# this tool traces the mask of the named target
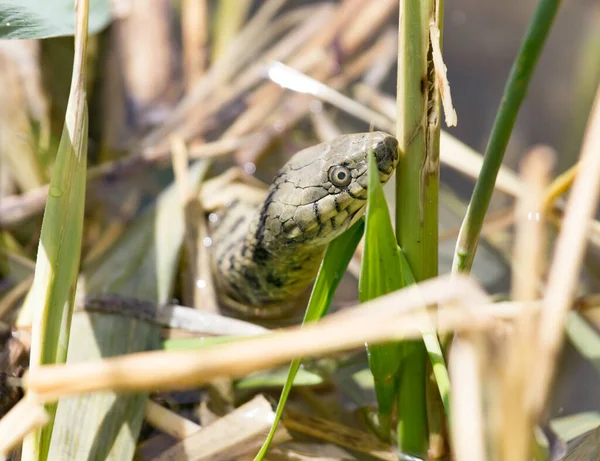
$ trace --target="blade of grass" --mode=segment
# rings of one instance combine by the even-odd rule
[[[355,225],[332,242],[328,247],[315,282],[302,325],[320,319],[325,315],[330,305],[337,287],[363,234],[364,228],[364,220],[359,220]],[[281,394],[276,411],[275,418],[265,441],[254,461],[259,461],[264,458],[274,437],[277,426],[281,418],[285,404],[290,392],[295,378],[301,364],[302,359],[296,359],[291,363],[286,381]]]
[[[64,363],[66,359],[75,292],[80,260],[83,225],[86,173],[88,117],[86,97],[86,57],[89,4],[87,0],[80,0],[76,4],[75,52],[71,87],[63,131],[50,184],[42,226],[33,285],[24,305],[33,315],[30,368],[34,369],[43,364]],[[28,436],[24,444],[22,459],[26,461],[45,460],[47,456],[56,406],[52,404],[46,407],[50,417],[50,423],[40,431]]]
[[[396,242],[388,208],[378,175],[378,171],[373,152],[369,152],[368,190],[367,207],[365,215],[365,238],[359,285],[359,301],[362,303],[405,287],[400,259],[400,251]],[[397,373],[406,354],[406,346],[400,342],[380,345],[367,345],[369,365],[374,378],[376,396],[378,404],[379,432],[384,440],[389,440],[390,436],[392,414],[396,403]]]
[[[520,49],[512,68],[487,146],[483,165],[475,185],[474,191],[461,227],[453,261],[452,273],[469,272],[472,266],[485,215],[491,199],[497,175],[521,105],[525,97],[532,75],[561,2],[561,0],[540,0],[530,22]]]
[[[379,181],[375,160],[371,152],[369,160],[369,180],[366,216],[365,240],[359,287],[359,301],[363,302],[416,283],[416,281],[406,257],[396,242],[389,212],[382,187]],[[370,368],[374,376],[376,394],[378,400],[380,429],[383,436],[388,437],[392,410],[396,402],[397,380],[396,376],[401,367],[401,361],[412,349],[404,344],[396,343],[368,347]],[[435,329],[423,330],[423,337],[446,412],[449,416],[449,395],[450,387],[448,373]]]
[[[148,397],[147,393],[129,393],[103,392],[95,394],[86,394],[59,400],[48,455],[48,461],[111,460],[128,460],[132,459],[143,422],[144,408]],[[156,349],[160,340],[160,327],[154,323],[132,317],[127,317],[117,312],[110,313],[77,311],[73,317],[71,339],[71,345],[67,358],[67,364],[86,363],[108,357],[112,357]],[[114,305],[111,299],[106,304]]]

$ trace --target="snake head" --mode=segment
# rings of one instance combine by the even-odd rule
[[[330,142],[323,143],[303,150],[292,157],[275,178],[261,212],[259,229],[264,243],[284,242],[286,246],[299,242],[310,243],[318,247],[324,246],[347,229],[363,215],[367,198],[368,176],[368,153],[372,150],[375,156],[380,182],[384,185],[394,172],[398,159],[398,143],[395,137],[383,132],[372,132],[359,134],[343,135]]]

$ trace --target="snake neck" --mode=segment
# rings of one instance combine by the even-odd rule
[[[292,307],[296,298],[304,292],[314,280],[326,247],[305,245],[299,242],[277,238],[273,235],[280,224],[277,217],[271,214],[269,208],[270,196],[260,205],[240,201],[233,203],[220,218],[219,225],[213,230],[213,238],[216,280],[222,300],[229,306],[237,310],[245,310],[257,315],[272,315]]]

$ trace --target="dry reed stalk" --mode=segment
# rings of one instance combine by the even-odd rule
[[[314,55],[316,51],[326,51],[337,36],[343,37],[346,32],[345,28],[356,16],[360,16],[362,10],[369,3],[364,0],[344,0],[335,11],[335,15],[326,28],[322,28],[295,56],[290,59],[289,66],[295,69],[306,69],[306,63],[311,61],[310,56]],[[236,135],[247,132],[252,125],[247,120],[261,120],[274,110],[277,104],[283,96],[285,91],[278,85],[268,82],[259,87],[248,99],[249,107],[244,117],[240,117],[227,131],[225,135]],[[315,68],[314,73],[308,71],[316,80],[324,80],[338,70],[336,65],[329,65],[336,62],[335,55],[330,59],[320,59],[321,66]],[[369,37],[366,33],[358,36],[363,40]],[[324,62],[328,63],[328,67],[322,66]],[[357,42],[352,44],[357,46],[361,43]],[[374,29],[370,29],[371,35]],[[328,55],[332,53],[327,51]]]
[[[574,182],[566,207],[562,228],[557,241],[548,278],[547,289],[544,298],[545,307],[540,320],[539,332],[535,354],[537,358],[537,372],[531,376],[530,394],[528,400],[533,414],[539,415],[543,409],[554,373],[558,354],[563,340],[564,322],[571,305],[580,274],[580,270],[589,231],[589,223],[596,209],[600,187],[600,111],[600,87],[596,94],[581,150],[579,172]]]
[[[224,138],[240,136],[254,129],[259,125],[273,113],[284,96],[286,89],[276,84],[269,82],[260,87],[252,94],[247,99],[248,107],[246,111],[236,119],[228,129],[223,133]],[[329,62],[326,55],[319,49],[315,49],[314,52],[303,55],[303,59],[296,63],[295,67],[304,71],[312,72],[314,69],[317,74],[324,76],[327,72],[326,67],[323,67],[323,62]]]
[[[286,0],[267,0],[250,20],[218,60],[213,63],[208,70],[181,101],[162,125],[154,130],[142,140],[142,146],[156,148],[161,146],[169,134],[182,134],[174,130],[182,125],[196,107],[203,102],[218,88],[230,79],[247,62],[247,58],[257,51],[255,46],[264,32],[268,28],[269,22],[277,13],[281,7],[285,4]]]
[[[196,84],[204,72],[207,60],[208,24],[208,9],[206,0],[183,0],[181,10],[183,56],[184,60],[183,64],[185,83],[188,91]]]
[[[437,80],[445,116],[445,122],[448,127],[456,126],[457,122],[457,115],[452,103],[449,81],[447,77],[447,68],[443,61],[440,40],[441,33],[435,22],[436,21],[430,21],[430,40],[432,52],[432,58],[434,63]]]
[[[548,213],[557,201],[571,186],[579,170],[579,162],[578,162],[555,179],[547,189],[544,202],[544,211]]]
[[[381,30],[390,17],[394,17],[394,12],[397,8],[398,0],[381,0],[377,2],[367,2],[365,6],[355,14],[354,19],[342,31],[340,38],[340,45],[343,52],[347,54],[352,54],[356,52],[358,48],[362,46],[370,36],[372,36],[374,30]]]
[[[33,281],[33,274],[32,274],[20,282],[9,290],[0,300],[0,320],[4,317],[28,291]]]
[[[188,177],[188,168],[189,158],[188,151],[182,139],[178,137],[172,137],[172,160],[175,180],[178,185],[184,211],[185,226],[184,247],[186,249],[187,263],[186,285],[184,289],[184,303],[206,312],[219,313],[216,291],[212,276],[211,255],[207,245],[208,233],[204,209],[201,199],[201,194],[196,190],[196,186],[191,186]],[[210,164],[206,164],[206,171]]]
[[[441,277],[377,299],[356,308],[337,313],[315,325],[302,328],[292,328],[244,341],[244,347],[231,343],[197,351],[166,352],[162,351],[135,354],[93,362],[63,366],[47,366],[31,372],[24,378],[25,387],[46,399],[55,399],[64,395],[108,389],[122,390],[163,389],[177,389],[193,387],[217,377],[236,377],[285,363],[294,357],[336,352],[362,346],[367,341],[373,343],[420,336],[422,329],[430,328],[432,320],[429,315],[414,311],[426,305],[454,303],[466,309],[448,307],[437,311],[433,323],[441,331],[489,328],[497,322],[486,314],[485,305],[489,303],[484,292],[471,279]]]
[[[383,35],[386,51],[383,52],[381,58],[377,61],[366,71],[362,79],[362,84],[372,88],[377,88],[381,86],[387,76],[389,75],[392,68],[396,63],[398,42],[398,33],[396,28],[391,27],[385,31]]]
[[[138,190],[134,190],[129,193],[120,207],[118,213],[119,219],[109,222],[107,226],[99,231],[98,237],[94,239],[90,238],[93,242],[92,246],[86,251],[81,265],[83,269],[88,267],[97,261],[114,245],[115,245],[127,229],[127,227],[139,206],[141,195]]]
[[[101,164],[90,168],[87,177],[87,187],[94,187],[95,183],[108,178],[113,179],[131,174],[153,165],[169,161],[171,153],[169,149],[162,150],[147,150],[139,154],[135,154],[118,160]],[[0,204],[0,228],[13,226],[41,211],[44,207],[48,192],[48,184],[23,194],[3,198]],[[227,155],[245,145],[252,142],[256,135],[252,134],[238,138],[222,139],[212,142],[194,146],[190,149],[189,156],[193,159],[217,157]]]
[[[274,411],[270,404],[262,395],[258,395],[248,402],[234,410],[225,416],[205,426],[201,430],[189,435],[173,446],[154,458],[153,461],[167,461],[177,459],[192,459],[198,461],[221,459],[234,459],[253,452],[259,448],[266,433],[269,429],[274,416]],[[277,436],[278,442],[288,440],[289,436],[285,430],[279,430]]]
[[[288,95],[282,104],[283,108],[262,122],[262,139],[257,143],[241,150],[236,153],[235,157],[238,164],[244,165],[249,162],[255,164],[259,162],[266,149],[274,139],[292,127],[311,110],[311,105],[314,96],[311,94],[293,93]],[[385,36],[378,39],[373,45],[351,61],[337,76],[333,77],[329,83],[332,88],[341,88],[363,73],[382,57],[389,48],[388,44],[389,39]],[[367,115],[361,115],[357,113],[356,115],[370,122]],[[381,123],[385,122],[376,115]]]
[[[167,434],[176,439],[181,440],[190,436],[201,430],[201,426],[158,404],[152,400],[148,400],[146,404],[144,415],[147,422],[155,428]]]
[[[244,94],[263,79],[266,66],[274,60],[280,60],[285,59],[297,52],[300,47],[319,30],[325,27],[333,13],[332,5],[309,6],[296,9],[274,20],[263,32],[260,37],[260,44],[253,43],[254,54],[258,53],[258,45],[262,45],[271,41],[287,30],[292,29],[282,38],[277,40],[272,46],[261,55],[249,62],[246,68],[239,66],[239,75],[235,79],[233,74],[227,78],[223,77],[219,86],[215,86],[213,93],[203,95],[203,99],[195,101],[194,106],[185,103],[188,98],[184,98],[180,104],[181,110],[176,109],[175,114],[182,113],[178,116],[183,120],[180,124],[173,128],[173,133],[177,134],[186,140],[191,139],[204,131],[207,122],[211,122],[210,117],[218,116],[218,112],[227,104],[233,104],[242,97],[246,98]],[[248,60],[248,50],[238,50],[244,52],[243,59]]]
[[[336,138],[342,134],[342,132],[328,113],[322,110],[313,110],[310,115],[313,128],[318,139],[322,142],[327,142]]]
[[[527,406],[527,394],[531,371],[536,365],[535,347],[537,311],[533,303],[538,300],[538,287],[546,266],[547,255],[544,211],[544,193],[550,181],[555,155],[552,150],[544,146],[539,146],[527,153],[521,164],[521,175],[523,191],[518,200],[515,213],[515,239],[512,264],[512,300],[524,303],[525,308],[516,319],[513,330],[507,339],[507,345],[500,373],[501,398],[493,403],[502,419],[498,452],[502,454],[500,459],[507,461],[525,461],[530,458],[531,437],[535,415],[531,414]]]
[[[372,108],[388,118],[391,124],[395,120],[396,106],[395,100],[382,94],[382,93],[375,88],[363,83],[357,83],[352,90],[356,101],[366,106]],[[397,43],[397,36],[396,38],[395,37]]]
[[[124,81],[126,96],[130,98],[135,112],[136,128],[148,121],[149,112],[164,96],[171,82],[173,73],[173,66],[176,61],[171,40],[173,34],[171,17],[172,3],[168,0],[130,0],[131,10],[127,16],[114,24],[115,33],[118,38],[119,48],[119,65],[123,70],[122,77]]]
[[[49,417],[45,410],[43,405],[31,399],[24,398],[17,403],[0,421],[0,456],[8,456],[11,450],[19,444],[25,436],[34,430],[42,427],[48,422]]]
[[[441,131],[440,138],[441,147],[440,150],[440,158],[442,162],[468,176],[477,179],[483,160],[481,155],[445,131]],[[364,103],[382,113],[391,120],[396,120],[396,113],[395,100],[391,97],[373,88],[362,86],[360,88],[359,98]],[[496,183],[497,189],[514,197],[518,196],[521,191],[521,184],[516,174],[508,168],[501,167]]]
[[[311,416],[292,410],[287,410],[284,414],[282,421],[286,429],[304,434],[317,439],[325,441],[366,454],[374,458],[386,461],[394,461],[398,458],[393,452],[393,447],[380,441],[377,437],[369,433],[332,421],[316,416]]]
[[[450,375],[452,379],[451,408],[451,428],[455,460],[466,461],[483,461],[487,460],[485,448],[485,419],[482,406],[483,402],[481,360],[481,354],[477,347],[477,342],[468,337],[456,338],[451,349],[451,356],[449,361]]]

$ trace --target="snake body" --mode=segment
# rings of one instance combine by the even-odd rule
[[[221,298],[227,306],[250,315],[265,317],[279,315],[313,282],[328,243],[345,231],[363,215],[367,199],[368,169],[368,152],[373,149],[381,183],[385,183],[393,173],[398,159],[398,144],[395,138],[383,132],[342,135],[332,141],[313,146],[296,153],[277,173],[262,203],[240,198],[228,207],[212,230],[215,278]]]

